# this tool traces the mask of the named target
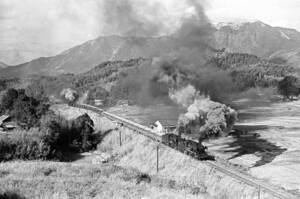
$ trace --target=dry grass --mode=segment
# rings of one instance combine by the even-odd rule
[[[0,163],[0,195],[6,192],[17,193],[20,197],[31,198],[43,198],[47,199],[54,198],[64,199],[75,198],[131,198],[142,198],[146,199],[151,198],[210,198],[202,187],[194,186],[185,186],[173,180],[166,179],[154,174],[150,176],[152,182],[142,182],[137,184],[138,177],[141,173],[137,168],[129,167],[124,167],[113,162],[106,164],[92,164],[84,159],[68,163],[44,161],[19,161]],[[92,118],[95,122],[97,130],[106,131],[116,127],[114,124],[104,118],[99,118],[95,113],[89,113]],[[74,118],[83,113],[83,112],[77,109],[71,109],[64,107],[53,107],[58,112],[69,119]],[[111,135],[114,135],[115,131],[111,131]],[[113,151],[112,147],[106,151]],[[116,147],[116,143],[110,146]],[[18,132],[23,135],[24,132]],[[119,153],[123,156],[126,154]]]
[[[201,193],[201,197],[207,193],[214,198],[257,198],[258,194],[256,189],[231,178],[208,167],[186,156],[164,146],[160,147],[160,170],[158,174],[156,174],[156,143],[150,141],[144,137],[135,134],[131,131],[126,129],[120,129],[122,133],[123,146],[119,148],[118,130],[113,130],[103,141],[99,147],[99,150],[107,152],[111,154],[115,157],[114,164],[126,169],[135,169],[150,174],[158,179],[157,184],[162,181],[165,186],[173,189],[174,187],[181,188],[185,188],[188,192],[192,193],[193,191]],[[101,118],[96,114],[92,112],[64,106],[57,106],[52,108],[68,118],[73,118],[87,111],[91,117],[95,122],[97,129],[104,131],[117,128],[115,124],[105,118]],[[261,196],[263,198],[275,198],[262,191]]]
[[[52,162],[12,162],[0,164],[0,169],[1,173],[5,173],[0,179],[0,193],[7,191],[12,191],[20,194],[27,198],[57,198],[61,199],[78,198],[138,198],[208,198],[200,195],[198,189],[180,189],[183,187],[176,187],[176,182],[171,188],[168,182],[155,178],[149,183],[136,183],[139,172],[133,169],[126,169],[112,165],[95,165]]]
[[[118,130],[113,130],[103,141],[97,150],[108,152],[115,157],[115,164],[123,168],[134,169],[150,174],[163,181],[170,187],[179,187],[191,190],[196,190],[207,197],[206,192],[214,198],[233,198],[240,199],[257,198],[258,194],[257,190],[230,177],[213,170],[209,167],[191,158],[165,146],[160,146],[159,155],[160,156],[159,173],[156,173],[156,148],[157,144],[140,135],[135,134],[130,130],[123,128],[119,129],[122,133],[122,140],[123,144],[120,148],[119,143]],[[104,118],[99,118],[96,114],[89,112],[92,118],[101,130],[115,129],[116,125]],[[87,111],[71,108],[64,107],[63,115],[75,117],[77,115]],[[275,198],[262,191],[261,196],[263,198]]]

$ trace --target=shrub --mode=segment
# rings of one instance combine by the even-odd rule
[[[8,89],[6,93],[4,95],[1,102],[1,107],[2,111],[7,113],[11,115],[17,122],[21,123],[25,123],[27,128],[36,127],[40,125],[39,121],[42,116],[43,115],[47,112],[49,108],[49,104],[47,104],[32,97],[30,97],[25,94],[25,90],[21,89],[17,90],[13,89]]]
[[[137,174],[136,180],[136,184],[140,184],[142,182],[151,183],[151,178],[148,174],[142,173],[138,175]]]
[[[83,152],[88,151],[95,148],[97,144],[96,139],[96,135],[92,133],[94,132],[94,124],[90,117],[86,113],[85,115],[80,116],[74,120],[69,121],[64,119],[57,116],[48,116],[48,118],[44,118],[42,122],[45,126],[43,130],[45,132],[42,138],[43,142],[48,146],[53,153],[50,154],[54,157],[49,158],[53,158],[62,159],[62,155],[66,153]]]
[[[14,89],[8,89],[2,98],[1,105],[4,110],[11,110],[13,108],[14,102],[17,99],[18,95],[18,91]]]
[[[7,161],[15,159],[29,160],[40,159],[47,159],[49,156],[50,151],[48,146],[44,143],[39,134],[39,132],[31,132],[27,134],[27,132],[16,132],[15,134],[0,138],[0,161]]]
[[[41,122],[44,127],[38,131],[38,129],[32,129],[29,131],[22,131],[0,138],[0,161],[7,161],[15,159],[30,160],[38,159],[47,160],[66,160],[67,156],[66,155],[70,153],[85,152],[90,150],[96,148],[99,140],[97,134],[93,134],[94,131],[93,126],[94,126],[93,122],[87,114],[80,116],[74,120],[65,120],[65,119],[53,114],[49,114],[44,116]]]
[[[292,96],[298,96],[300,92],[299,81],[297,77],[291,76],[286,76],[285,78],[278,83],[278,90],[280,94],[289,99],[291,99]]]
[[[3,193],[0,193],[0,199],[27,199],[23,196],[22,196],[15,192],[11,191],[7,191]]]

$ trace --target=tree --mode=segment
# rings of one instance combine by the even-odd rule
[[[10,89],[8,89],[4,95],[1,102],[2,109],[7,110],[11,110],[13,107],[15,101],[18,97],[18,91],[12,88]]]
[[[26,124],[26,127],[29,128],[36,126],[39,126],[39,122],[41,117],[49,110],[49,104],[47,104],[43,102],[32,97],[27,96],[24,89],[14,90],[16,89],[8,89],[4,96],[3,97],[1,103],[1,107],[2,111],[7,113],[19,123]]]
[[[279,93],[288,99],[290,99],[291,100],[293,96],[298,96],[299,94],[300,89],[298,85],[299,85],[299,81],[297,77],[291,76],[286,76],[285,78],[278,83],[278,89]]]

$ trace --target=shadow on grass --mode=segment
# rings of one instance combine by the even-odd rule
[[[288,149],[279,147],[265,139],[262,139],[259,134],[253,132],[253,131],[258,130],[264,129],[267,127],[265,126],[260,125],[258,126],[248,126],[248,130],[247,131],[247,126],[242,130],[237,130],[233,133],[230,135],[235,138],[233,142],[229,143],[228,150],[224,150],[226,151],[224,152],[237,153],[232,157],[229,159],[233,159],[241,156],[250,154],[254,154],[259,157],[260,157],[260,160],[256,162],[254,166],[253,167],[261,166],[271,162],[278,156]]]
[[[23,196],[22,196],[18,193],[11,191],[7,191],[3,193],[0,193],[0,199],[27,199]]]
[[[86,156],[80,153],[66,153],[64,154],[65,158],[64,156],[65,161],[63,162],[70,162],[74,161],[79,160],[85,157]],[[106,136],[110,134],[113,131],[117,129],[110,129],[106,131],[102,133],[102,132],[95,133],[94,136],[96,136],[95,138],[95,142],[98,144],[100,144]]]

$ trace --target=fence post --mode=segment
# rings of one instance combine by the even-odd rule
[[[156,170],[158,174],[159,168],[159,143],[156,148],[156,154],[157,158],[156,159]]]
[[[119,143],[121,147],[122,145],[122,139],[121,134],[121,130],[119,130]]]
[[[261,189],[259,184],[258,189],[258,199],[261,199]]]

